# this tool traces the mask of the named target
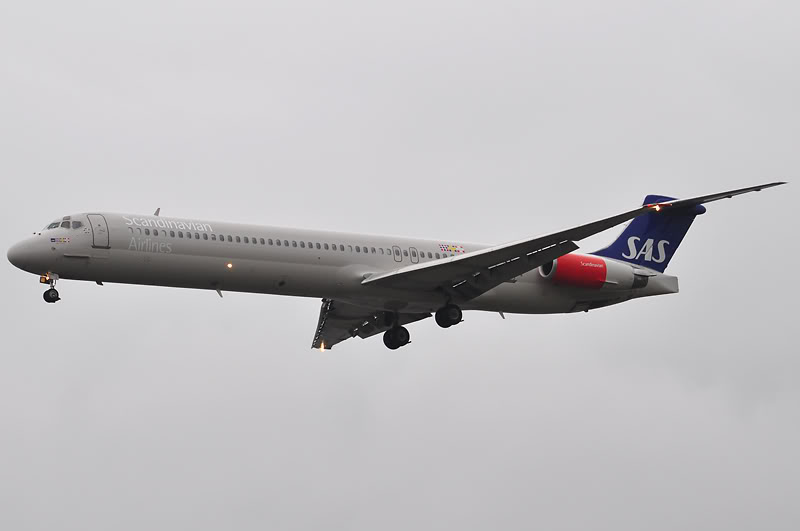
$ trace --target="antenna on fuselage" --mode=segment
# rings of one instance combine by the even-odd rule
[[[160,207],[156,209],[153,215],[155,216],[159,216],[160,212]]]

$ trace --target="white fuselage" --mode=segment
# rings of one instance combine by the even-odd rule
[[[238,224],[163,217],[106,213],[69,215],[71,225],[44,229],[9,250],[9,259],[19,267],[33,273],[68,279],[285,295],[334,299],[360,306],[382,310],[417,312],[433,312],[448,301],[445,293],[388,289],[361,284],[369,276],[415,264],[449,260],[460,254],[482,249],[487,246],[452,241],[416,239]],[[519,313],[563,313],[614,304],[636,297],[677,292],[676,278],[649,271],[650,281],[645,287],[631,289],[612,283],[591,289],[555,283],[534,270],[462,304],[463,309]],[[613,268],[632,268],[627,264],[605,259]]]

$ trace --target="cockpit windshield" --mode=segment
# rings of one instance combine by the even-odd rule
[[[58,228],[73,229],[78,229],[84,226],[81,221],[70,221],[71,216],[65,216],[62,220],[58,220],[53,222],[46,226],[43,230],[49,230]]]

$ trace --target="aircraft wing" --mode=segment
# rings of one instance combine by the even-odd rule
[[[650,212],[667,214],[671,210],[690,208],[701,204],[783,184],[778,182],[686,199],[645,205],[617,215],[554,233],[529,239],[504,244],[438,261],[412,265],[388,272],[373,275],[364,280],[361,284],[417,291],[439,290],[450,296],[454,302],[463,302],[474,298],[499,285],[579,248],[574,242],[601,232],[627,221]]]
[[[312,344],[312,348],[319,349],[329,349],[340,342],[353,337],[367,338],[390,329],[391,322],[387,321],[385,312],[358,306],[330,299],[323,299],[316,332]],[[430,313],[399,313],[399,325],[404,325],[430,317]]]

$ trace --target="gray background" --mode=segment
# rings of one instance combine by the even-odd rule
[[[798,444],[797,275],[795,191],[792,185],[715,204],[695,224],[667,271],[680,276],[682,293],[578,315],[536,317],[467,313],[465,323],[445,332],[429,321],[412,325],[412,345],[389,353],[378,339],[350,341],[325,354],[308,349],[317,319],[318,300],[139,287],[62,282],[60,304],[45,305],[37,279],[2,261],[2,353],[0,357],[0,529],[58,529],[797,529],[800,525]],[[636,206],[646,193],[693,195],[795,177],[798,161],[798,11],[794,2],[300,2],[4,2],[0,8],[0,245],[3,249],[57,217],[90,209],[150,213],[157,207],[172,216],[500,243],[563,228]],[[611,231],[581,246],[589,252],[616,236]]]

